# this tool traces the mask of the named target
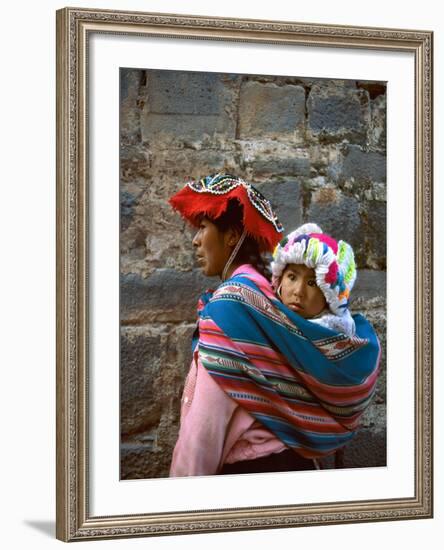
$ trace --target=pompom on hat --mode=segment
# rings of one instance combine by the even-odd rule
[[[192,225],[198,226],[201,217],[204,216],[210,219],[217,219],[226,212],[230,200],[237,200],[243,207],[243,224],[245,233],[257,241],[262,252],[267,251],[271,252],[281,238],[283,229],[270,203],[255,187],[238,177],[227,174],[218,173],[214,175],[206,176],[199,180],[187,182],[183,188],[169,199],[169,203]]]
[[[274,251],[271,265],[272,275],[272,283],[274,288],[278,288],[282,274],[288,264],[303,264],[309,268],[314,268],[317,286],[321,289],[332,313],[340,316],[345,315],[348,310],[349,296],[356,279],[356,268],[352,246],[341,240],[337,241],[330,236],[323,233],[319,226],[313,223],[307,223],[292,232],[279,243]]]

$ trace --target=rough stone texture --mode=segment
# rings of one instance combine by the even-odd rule
[[[185,377],[191,358],[190,343],[194,325],[184,323],[177,325],[122,327],[121,339],[121,479],[151,477],[163,477],[167,475],[172,452],[177,435],[179,422],[179,405]]]
[[[322,81],[313,85],[310,91],[307,104],[309,128],[314,135],[334,138],[348,136],[360,141],[365,137],[366,125],[370,116],[369,99],[368,92],[362,89],[358,89],[340,81]]]
[[[269,136],[279,136],[291,134],[305,125],[305,89],[301,86],[289,85],[279,86],[274,83],[265,83],[250,81],[245,83],[241,86],[239,112],[239,138],[248,139]]]
[[[239,152],[238,154],[240,163],[248,177],[256,182],[267,180],[281,176],[290,176],[294,177],[305,176],[310,176],[311,172],[310,158],[306,149],[290,144],[285,144],[272,139],[267,138],[265,139],[252,141],[248,140],[240,140],[236,142]]]
[[[369,201],[366,213],[368,231],[366,232],[367,264],[376,269],[386,269],[386,211],[386,202]]]
[[[153,113],[149,113],[143,122],[142,129],[142,136],[144,141],[151,142],[158,136],[162,139],[170,139],[172,143],[174,139],[187,140],[198,140],[206,136],[212,137],[217,133],[225,133],[231,135],[234,140],[234,128],[230,123],[229,117],[220,118],[213,115],[197,115],[192,117],[185,115],[160,115]]]
[[[368,135],[368,144],[371,149],[380,150],[385,150],[386,146],[386,96],[384,92],[371,101],[370,106],[370,116],[371,114],[370,125]]]
[[[135,70],[121,69],[120,74],[120,88],[121,110],[126,115],[120,118],[120,130],[121,140],[127,145],[132,142],[137,142],[140,138],[140,113],[137,104],[139,92],[144,76],[143,71]],[[121,158],[125,156],[125,146],[121,150]]]
[[[386,158],[383,154],[371,151],[367,152],[360,149],[359,147],[350,145],[345,152],[345,157],[343,163],[343,172],[345,178],[351,178],[365,182],[369,181],[384,182],[386,181]]]
[[[182,272],[171,269],[158,269],[149,277],[145,279],[136,274],[122,275],[120,287],[121,291],[120,300],[121,323],[125,325],[134,325],[161,322],[167,323],[192,322],[196,321],[196,309],[197,299],[205,288],[216,288],[219,284],[217,278],[210,278],[203,276],[198,268],[188,272]]]
[[[325,186],[312,192],[311,199],[311,203],[308,212],[307,219],[312,220],[316,220],[320,225],[324,232],[328,233],[335,237],[347,241],[354,249],[357,255],[360,249],[360,243],[362,238],[360,234],[361,225],[360,204],[356,198],[347,195],[341,192],[337,187],[331,186]]]
[[[169,206],[167,200],[186,180],[221,171],[236,174],[255,184],[273,204],[288,232],[305,222],[314,221],[337,238],[347,240],[354,247],[359,273],[351,298],[351,311],[364,313],[374,325],[382,345],[382,369],[373,403],[366,413],[360,433],[346,449],[342,458],[343,467],[379,466],[385,464],[386,373],[385,369],[386,293],[386,85],[380,82],[334,80],[265,75],[240,75],[171,71],[121,69],[120,161],[121,383],[121,479],[163,477],[167,475],[179,424],[180,397],[190,360],[190,345],[195,319],[196,299],[203,289],[217,286],[218,280],[204,278],[195,262],[191,242],[194,231]]]
[[[176,140],[199,140],[206,136],[212,137],[216,134],[223,134],[227,137],[234,139],[235,135],[235,121],[230,112],[230,108],[233,104],[233,94],[229,86],[225,85],[223,76],[213,73],[204,73],[184,72],[179,74],[175,71],[149,71],[147,77],[147,99],[144,105],[141,121],[141,133],[143,141],[150,142],[165,140],[172,142]]]
[[[300,190],[301,188],[300,183],[296,180],[286,180],[266,182],[256,186],[270,201],[275,209],[282,224],[286,227],[293,227],[295,228],[301,224],[303,219],[302,214],[301,194]]]
[[[220,76],[215,73],[197,73],[193,72],[181,73],[174,71],[151,71],[148,78],[150,112],[157,114],[215,115],[219,115],[223,101],[223,87]]]
[[[166,335],[160,330],[148,330],[143,332],[139,331],[134,335],[123,330],[121,336],[120,362],[126,367],[120,371],[121,397],[121,428],[122,434],[127,434],[157,423],[161,414],[161,403],[155,399],[155,381],[158,377],[161,366],[161,352]],[[148,414],[146,408],[147,403],[152,403]]]
[[[263,158],[255,162],[252,167],[254,176],[264,175],[277,176],[291,174],[295,176],[310,176],[310,164],[309,160],[306,156],[297,158],[297,156],[280,158],[267,157],[265,155]]]
[[[386,272],[378,270],[359,270],[358,274],[351,296],[351,304],[359,299],[366,300],[380,296],[385,298],[386,294]]]
[[[376,424],[372,424],[369,429],[362,429],[356,436],[352,444],[345,449],[344,454],[344,468],[375,467],[383,467],[387,465],[386,458],[386,435],[385,431],[379,431],[375,430]],[[382,417],[381,422],[385,422],[385,416]]]

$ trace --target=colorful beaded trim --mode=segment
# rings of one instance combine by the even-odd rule
[[[282,225],[273,211],[270,202],[256,189],[250,184],[240,178],[225,174],[217,174],[213,176],[205,176],[199,180],[187,182],[187,186],[194,191],[198,193],[210,193],[216,195],[222,195],[228,193],[237,187],[242,186],[246,191],[249,199],[251,203],[262,216],[273,225],[277,232],[281,233],[284,229]]]

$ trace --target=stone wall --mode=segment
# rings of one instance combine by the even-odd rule
[[[287,232],[308,221],[315,221],[328,233],[348,241],[354,247],[359,273],[353,296],[352,310],[364,312],[374,324],[383,345],[383,369],[375,399],[365,416],[361,433],[345,451],[343,461],[346,467],[385,465],[385,343],[386,195],[386,88],[384,83],[284,77],[125,69],[121,73],[120,185],[121,201],[121,479],[160,477],[166,476],[178,428],[180,396],[190,359],[190,342],[195,320],[195,304],[201,291],[218,283],[202,276],[194,260],[191,243],[192,231],[168,205],[167,199],[189,179],[221,171],[238,175],[255,184],[273,204]]]

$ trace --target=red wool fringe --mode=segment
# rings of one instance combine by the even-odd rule
[[[261,251],[272,251],[281,238],[281,234],[277,232],[272,223],[265,219],[251,203],[244,189],[240,185],[227,193],[220,195],[204,193],[198,193],[192,190],[188,187],[185,187],[169,199],[171,206],[181,214],[188,222],[197,227],[201,216],[207,217],[210,219],[216,219],[226,212],[230,200],[235,199],[239,201],[243,207],[243,224],[248,235],[258,240]]]

